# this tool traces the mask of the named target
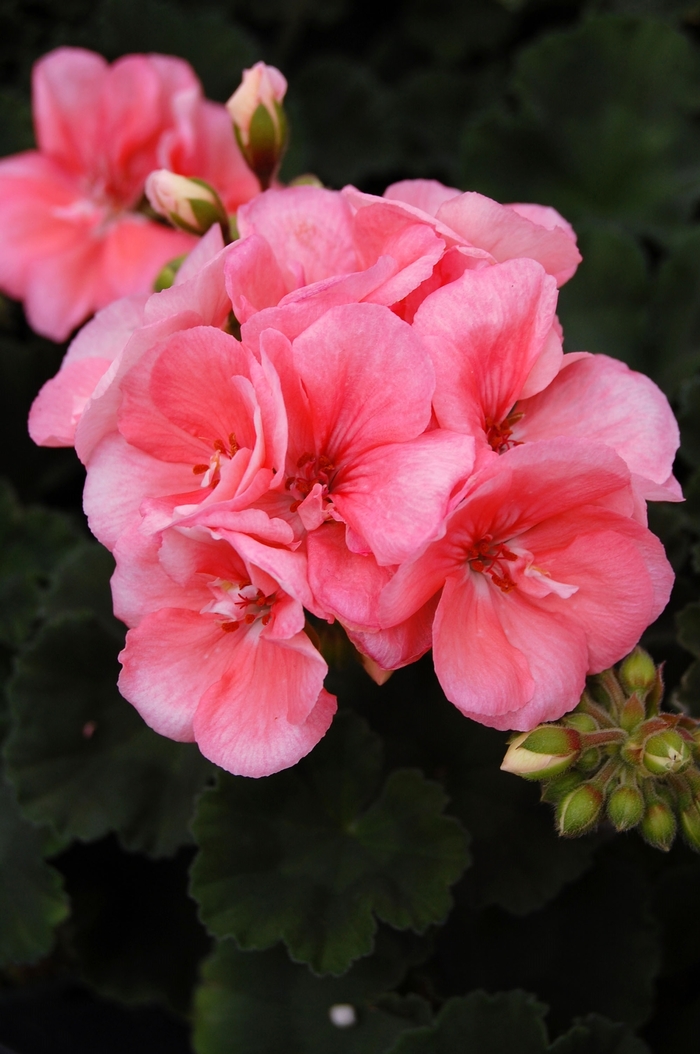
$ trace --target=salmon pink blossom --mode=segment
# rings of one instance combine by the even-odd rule
[[[228,207],[248,198],[260,188],[238,153],[224,108],[204,101],[198,81],[186,62],[163,56],[128,55],[109,66],[101,56],[78,48],[60,48],[38,61],[33,72],[33,105],[38,148],[0,161],[0,221],[3,231],[0,259],[0,289],[24,302],[29,323],[38,333],[61,341],[88,316],[121,296],[148,293],[158,272],[168,260],[192,249],[195,238],[150,220],[139,209],[147,174],[164,165],[183,174],[200,176],[215,184]],[[229,139],[226,183],[217,185],[223,170],[210,143],[198,149],[207,130],[223,143],[222,119]]]
[[[577,705],[587,676],[607,668],[627,654],[667,603],[674,576],[658,539],[631,517],[633,501],[628,468],[608,446],[574,439],[535,442],[514,448],[492,461],[472,478],[467,496],[446,523],[444,536],[430,544],[420,556],[403,564],[381,594],[380,616],[385,626],[397,625],[439,596],[433,627],[433,653],[436,673],[448,698],[466,715],[496,728],[529,730],[542,721],[554,720]]]
[[[294,596],[297,586],[304,592],[303,555],[285,551],[282,581],[269,575],[264,544],[234,532],[219,532],[218,538],[198,532],[195,538],[182,530],[146,540],[151,558],[139,553],[139,567],[149,567],[140,588],[137,575],[131,577],[131,602],[140,595],[140,611],[120,657],[123,667],[119,685],[123,695],[134,704],[149,725],[162,734],[181,741],[196,741],[203,755],[234,774],[261,777],[292,765],[312,749],[328,729],[336,708],[336,699],[322,688],[327,665],[304,631],[305,618],[301,602]],[[118,561],[133,564],[128,542],[119,550]],[[154,577],[160,584],[160,594],[154,604]]]

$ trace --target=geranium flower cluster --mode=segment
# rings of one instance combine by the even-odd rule
[[[394,183],[382,196],[310,186],[273,187],[237,209],[238,240],[226,246],[215,223],[182,266],[171,289],[113,302],[76,336],[57,375],[39,394],[30,417],[30,433],[39,444],[74,445],[87,470],[85,505],[92,530],[117,558],[113,586],[115,612],[129,627],[119,688],[156,731],[179,740],[196,740],[205,756],[234,773],[260,777],[293,764],[317,743],[331,723],[337,702],[323,687],[327,669],[305,615],[340,623],[379,679],[433,649],[435,670],[447,696],[465,715],[497,728],[527,730],[576,706],[588,675],[609,667],[629,652],[668,601],[673,576],[659,540],[646,528],[646,501],[681,499],[671,468],[679,434],[666,399],[650,380],[603,355],[564,354],[556,311],[558,287],[572,276],[580,260],[572,228],[550,207],[505,204],[428,181]]]

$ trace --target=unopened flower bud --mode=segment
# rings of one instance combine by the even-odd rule
[[[563,717],[563,723],[568,727],[574,728],[581,732],[590,732],[598,730],[600,726],[592,716],[586,713],[575,711]]]
[[[679,772],[688,766],[692,760],[692,752],[690,746],[675,729],[667,729],[649,737],[644,744],[642,756],[642,762],[645,768],[654,775],[661,776]]]
[[[590,783],[583,783],[571,792],[558,803],[556,816],[558,830],[561,835],[571,837],[580,835],[591,829],[598,819],[603,805],[604,797],[601,791]]]
[[[646,841],[654,847],[667,852],[674,842],[677,826],[675,817],[671,807],[661,800],[657,800],[648,805],[641,822],[641,831]]]
[[[613,791],[608,800],[606,809],[608,817],[617,831],[621,832],[633,828],[641,821],[645,808],[642,794],[636,786],[619,786]]]
[[[510,744],[501,766],[502,770],[533,780],[548,779],[565,771],[576,759],[580,751],[580,736],[576,730],[559,726],[543,726],[535,730],[518,735]]]
[[[555,804],[561,800],[573,790],[585,781],[583,775],[576,770],[569,770],[562,775],[554,778],[543,784],[541,796],[542,801]]]
[[[146,182],[145,191],[151,205],[156,212],[167,219],[175,226],[192,234],[203,235],[216,223],[220,224],[224,233],[228,236],[228,217],[222,202],[214,188],[205,182],[196,178],[182,176],[164,169],[150,172]]]
[[[178,271],[186,257],[186,253],[171,260],[164,266],[155,279],[153,287],[154,292],[159,292],[172,286],[175,280]]]
[[[625,731],[632,732],[640,724],[645,720],[646,714],[645,706],[640,697],[634,691],[627,700],[622,708],[620,716],[620,725]]]
[[[633,651],[621,664],[619,668],[619,678],[626,691],[630,693],[639,692],[643,694],[647,692],[654,686],[656,679],[656,667],[650,655],[638,645]]]
[[[278,168],[287,143],[287,120],[281,104],[287,89],[287,81],[278,69],[259,61],[250,69],[244,70],[241,84],[229,99],[226,105],[232,120],[237,141],[247,163],[260,180],[263,190],[268,187]]]
[[[691,848],[700,851],[700,803],[696,798],[687,808],[681,809],[680,816],[681,828],[685,839]]]

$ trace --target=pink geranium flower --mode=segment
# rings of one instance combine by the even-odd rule
[[[59,48],[36,63],[33,75],[33,105],[38,148],[0,161],[0,222],[3,232],[0,251],[0,289],[24,302],[29,323],[38,333],[61,341],[90,314],[120,297],[148,292],[165,262],[191,249],[196,242],[192,236],[162,226],[137,211],[148,172],[165,165],[187,175],[199,175],[215,184],[223,177],[225,163],[229,174],[220,189],[226,203],[235,206],[256,192],[259,185],[246,168],[235,145],[225,108],[204,101],[195,74],[183,60],[161,56],[127,56],[109,66],[101,56],[77,48]]]
[[[610,446],[628,463],[639,499],[639,516],[644,519],[644,500],[681,500],[680,489],[671,471],[679,440],[678,426],[666,397],[649,378],[606,356],[577,353],[563,356],[556,314],[556,291],[554,281],[534,260],[514,260],[479,271],[466,271],[459,279],[429,295],[416,312],[413,324],[431,353],[436,372],[435,413],[441,426],[475,436],[478,464],[525,442],[565,436],[594,440]]]
[[[121,564],[126,564],[131,605],[140,610],[120,658],[123,665],[119,689],[157,732],[180,741],[196,741],[203,754],[224,769],[239,775],[262,777],[294,764],[314,747],[328,729],[336,709],[336,699],[322,688],[327,665],[304,631],[305,617],[297,592],[305,593],[304,555],[285,551],[274,562],[283,571],[278,579],[268,572],[267,546],[236,532],[218,532],[218,539],[199,531],[193,538],[181,530],[158,537],[125,538],[117,554],[119,579]],[[133,575],[134,564],[146,574]]]
[[[659,540],[630,516],[633,500],[626,464],[606,446],[574,439],[537,442],[512,449],[492,461],[472,479],[468,495],[446,524],[444,536],[399,568],[380,598],[380,615],[385,627],[397,625],[438,599],[433,628],[433,653],[436,673],[448,698],[469,717],[496,728],[528,730],[542,721],[555,720],[577,705],[587,676],[607,668],[628,653],[667,602],[674,577]]]

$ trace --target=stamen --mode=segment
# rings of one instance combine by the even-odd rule
[[[479,541],[471,545],[465,552],[466,559],[473,571],[489,575],[496,586],[502,591],[507,593],[516,588],[516,583],[512,578],[507,566],[502,566],[502,561],[511,562],[517,560],[517,555],[508,550],[502,543],[494,544],[492,535],[486,535]]]
[[[511,448],[518,445],[522,445],[522,442],[512,439],[513,426],[519,422],[524,416],[523,412],[513,411],[499,423],[492,418],[486,417],[484,423],[487,440],[494,451],[500,454],[504,453]]]

